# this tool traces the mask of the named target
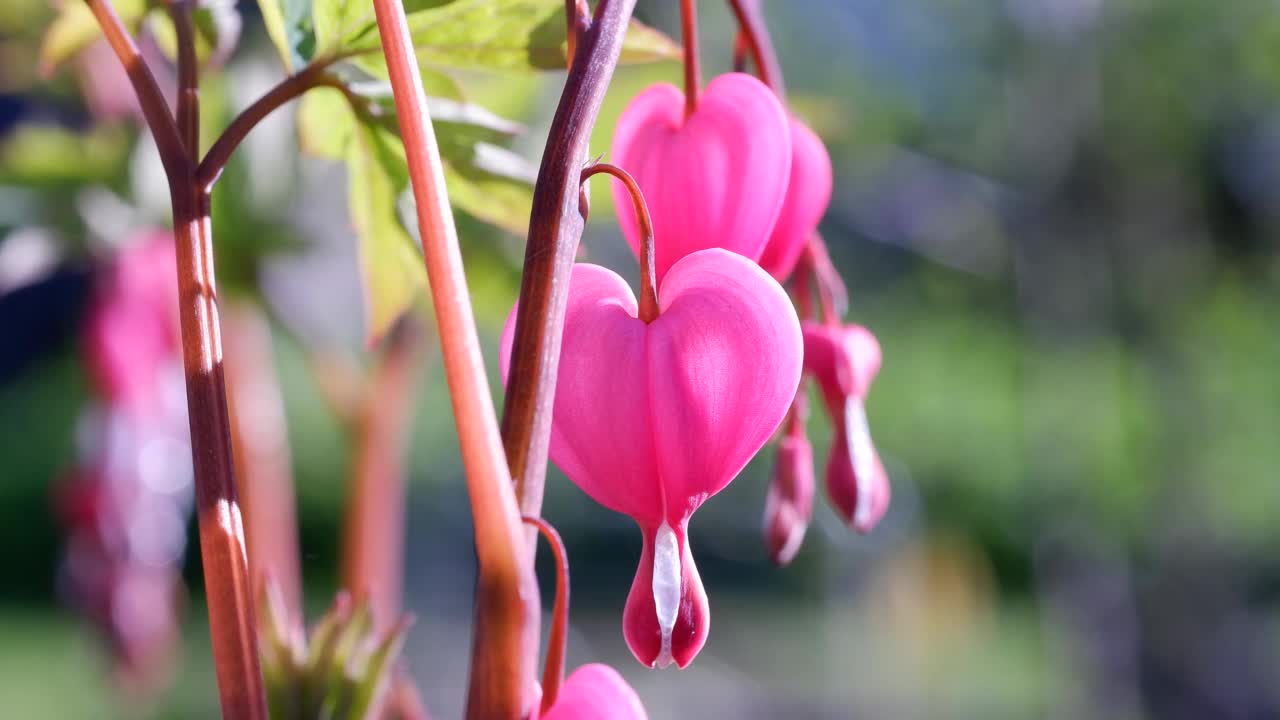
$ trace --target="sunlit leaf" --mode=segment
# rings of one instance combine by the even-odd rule
[[[84,2],[77,0],[68,0],[45,33],[39,53],[39,66],[41,73],[48,75],[55,71],[56,67],[101,36],[101,30],[95,17]],[[119,0],[113,4],[116,12],[129,30],[135,33],[147,11],[147,0]]]
[[[371,341],[379,338],[410,305],[424,280],[422,259],[413,241],[398,219],[397,203],[400,192],[406,188],[408,180],[403,147],[398,138],[383,128],[364,123],[356,125],[347,149],[348,178],[351,216],[358,237],[362,280],[365,298],[366,335]]]
[[[318,88],[305,94],[300,102],[297,119],[300,142],[303,151],[316,156],[334,159],[343,159],[355,125],[353,113],[349,103],[340,90],[329,88]]]
[[[409,16],[410,29],[419,62],[430,66],[521,71],[559,69],[566,67],[567,34],[563,0],[458,0],[440,7],[420,11]],[[624,41],[623,55],[628,61],[639,62],[679,56],[679,47],[657,31],[633,22]]]
[[[316,40],[313,21],[312,0],[258,0],[265,27],[287,70],[296,71],[302,68],[315,56]]]
[[[536,178],[536,170],[523,158],[503,148],[483,142],[473,142],[464,135],[455,136],[444,127],[438,127],[437,131],[445,166],[445,176],[451,204],[483,221],[522,236],[526,235],[532,204],[533,183]]]

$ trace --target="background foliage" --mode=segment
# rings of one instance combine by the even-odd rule
[[[770,569],[758,533],[769,452],[701,513],[691,535],[716,616],[708,648],[688,672],[647,673],[628,659],[618,619],[639,547],[634,529],[552,474],[546,512],[567,540],[575,581],[570,661],[615,661],[658,718],[716,713],[741,717],[980,717],[1251,718],[1280,714],[1280,524],[1280,444],[1277,230],[1280,223],[1280,7],[1268,0],[902,0],[766,3],[795,109],[825,137],[836,165],[836,196],[822,229],[852,289],[852,318],[873,328],[884,346],[885,367],[867,402],[874,434],[894,481],[894,507],[870,538],[853,537],[824,506],[794,567]],[[149,139],[136,139],[128,121],[92,122],[79,92],[86,65],[68,60],[50,82],[41,78],[40,30],[53,18],[43,0],[10,0],[0,11],[0,455],[0,541],[10,565],[0,589],[0,696],[17,717],[102,717],[111,693],[94,639],[56,601],[57,530],[49,513],[49,482],[72,458],[76,415],[86,392],[73,337],[90,259],[130,228],[167,219],[166,197]],[[364,314],[358,271],[420,282],[411,242],[395,218],[404,181],[376,113],[385,95],[324,89],[254,133],[229,169],[214,200],[216,239],[225,294],[262,293],[273,316],[297,479],[307,590],[317,610],[331,597],[348,441],[322,400],[305,358],[317,349],[359,358],[386,314]],[[516,292],[527,196],[517,191],[540,152],[562,75],[529,71],[561,63],[557,2],[528,1],[481,39],[449,36],[450,23],[423,23],[417,40],[431,93],[462,113],[442,138],[488,361]],[[413,433],[407,606],[420,616],[404,650],[437,716],[455,717],[463,695],[472,570],[465,498],[439,362],[430,365]],[[363,3],[318,0],[311,24],[295,3],[244,5],[243,41],[223,74],[206,79],[204,127],[217,127],[281,75],[322,54],[358,49],[371,37]],[[193,553],[186,656],[175,687],[156,707],[117,711],[151,717],[209,717],[215,704]],[[620,108],[646,83],[679,77],[673,61],[620,69],[591,146],[603,153]],[[632,276],[632,262],[598,187],[584,252]],[[40,285],[17,291],[8,272],[34,238],[49,239],[66,260]],[[706,66],[727,69],[732,25],[719,3],[702,2]],[[678,36],[674,3],[641,0],[639,17]],[[483,13],[486,3],[419,1],[421,13]],[[358,81],[379,79],[370,55],[347,62]],[[387,309],[410,294],[376,283]],[[486,62],[501,73],[457,72],[461,62]],[[536,29],[511,45],[508,21]],[[813,420],[820,459],[829,433]]]

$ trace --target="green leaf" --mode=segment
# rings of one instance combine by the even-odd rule
[[[316,54],[325,55],[351,49],[360,35],[366,35],[371,27],[377,27],[372,3],[365,0],[313,0],[313,18],[316,41]]]
[[[413,240],[399,221],[397,211],[398,198],[408,181],[403,147],[398,138],[385,128],[362,123],[356,126],[347,149],[350,209],[358,238],[362,280],[365,297],[365,317],[366,335],[372,341],[381,337],[410,305],[424,280],[422,259]]]
[[[472,142],[461,134],[454,136],[442,125],[436,127],[444,163],[447,188],[452,205],[487,223],[497,226],[523,237],[527,234],[536,171],[525,159],[506,149],[484,142]]]
[[[265,27],[287,70],[293,72],[300,70],[315,56],[316,42],[313,20],[312,0],[258,0]]]
[[[44,36],[39,54],[39,69],[45,76],[52,74],[59,65],[101,36],[101,30],[95,17],[84,2],[77,0],[69,0],[63,4],[59,14],[50,25]],[[114,6],[117,13],[128,29],[135,34],[147,10],[147,0],[118,0]]]
[[[419,62],[424,67],[518,71],[562,69],[566,67],[566,29],[563,0],[419,0],[415,9],[407,8],[410,31]],[[622,62],[633,63],[680,58],[680,46],[662,33],[633,20],[625,37],[621,57]],[[371,17],[356,21],[350,13],[343,13],[343,26],[338,33],[342,38],[334,50],[353,51],[373,50],[379,46],[378,33]],[[344,6],[352,0],[319,0],[330,4]]]
[[[343,159],[355,125],[355,119],[348,101],[340,90],[332,88],[318,88],[305,93],[300,102],[297,119],[300,143],[303,151],[316,156],[332,159]]]

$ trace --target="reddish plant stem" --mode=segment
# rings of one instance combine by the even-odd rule
[[[634,178],[623,169],[608,163],[597,163],[581,171],[583,183],[596,174],[605,173],[617,178],[626,188],[631,196],[641,232],[640,255],[641,277],[640,281],[639,318],[646,323],[651,323],[659,315],[659,304],[657,292],[654,239],[651,219],[643,193]]]
[[[403,7],[398,0],[373,0],[406,154],[445,368],[466,473],[475,530],[478,571],[475,606],[475,629],[467,710],[470,720],[519,720],[533,713],[539,603],[536,581],[521,549],[523,530],[497,426],[466,285],[456,231],[447,198],[441,159],[430,121]]]
[[[504,444],[523,514],[536,518],[540,514],[545,478],[551,418],[570,275],[584,226],[580,203],[582,163],[587,154],[591,131],[620,52],[623,36],[636,0],[600,0],[591,26],[579,41],[578,60],[570,71],[553,121],[535,187],[502,426]]]
[[[169,9],[176,33],[178,52],[178,85],[176,123],[188,153],[188,159],[193,164],[197,161],[199,153],[199,126],[198,63],[196,54],[194,22],[192,12],[192,0],[170,0]]]
[[[222,358],[207,195],[195,189],[194,176],[188,175],[185,184],[172,190],[174,212],[183,353],[195,478],[196,502],[212,644],[224,716],[252,720],[266,718],[265,696],[260,672],[252,590],[248,570],[243,526],[235,485],[233,455]]]
[[[766,26],[759,0],[727,0],[739,24],[741,36],[744,38],[762,82],[772,89],[780,98],[786,96],[781,69]]]
[[[421,362],[424,352],[422,332],[416,324],[417,317],[402,319],[389,335],[384,352],[376,363],[356,429],[356,454],[349,485],[344,534],[342,585],[356,597],[367,599],[372,612],[375,630],[383,630],[397,620],[402,606],[405,518],[405,458]]]
[[[296,73],[287,77],[235,117],[206,153],[196,172],[199,187],[207,191],[211,189],[234,151],[256,125],[278,108],[309,90],[330,83],[326,73],[328,67],[341,58],[335,57],[313,63]]]
[[[123,66],[136,94],[146,122],[154,138],[171,187],[189,172],[189,157],[178,128],[155,78],[109,0],[84,0],[95,16],[109,44]]]
[[[254,597],[262,597],[265,582],[270,578],[279,590],[288,618],[303,617],[300,559],[293,474],[290,459],[284,408],[273,355],[271,331],[260,310],[247,301],[230,303],[221,322],[227,338],[228,401],[232,422],[232,436],[238,487],[243,502],[250,575]]]
[[[243,526],[236,493],[218,317],[208,196],[197,188],[191,155],[152,75],[109,0],[86,0],[130,79],[158,148],[169,182],[174,219],[182,345],[193,460],[197,516],[213,651],[223,716],[248,720],[266,719],[266,706],[258,655],[254,606],[248,574]]]
[[[686,98],[686,117],[692,115],[696,110],[701,89],[701,77],[699,59],[696,10],[696,0],[681,0],[681,18],[682,40],[684,48],[684,86]]]
[[[571,68],[573,63],[579,36],[587,30],[590,13],[586,0],[565,0],[567,29],[566,68]]]
[[[535,527],[543,536],[551,547],[556,565],[556,584],[552,615],[552,624],[548,640],[548,646],[543,675],[543,696],[541,706],[542,714],[548,712],[557,699],[564,674],[567,636],[569,583],[569,569],[567,555],[563,541],[556,529],[542,519],[525,516],[522,521]]]

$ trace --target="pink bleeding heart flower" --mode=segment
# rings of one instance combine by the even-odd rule
[[[731,481],[777,429],[794,397],[802,366],[802,339],[796,314],[782,287],[752,261],[719,248],[689,254],[672,265],[659,287],[659,315],[648,324],[638,318],[638,304],[623,278],[605,268],[588,264],[575,265],[570,282],[550,440],[550,457],[577,486],[602,505],[635,518],[644,539],[641,561],[624,611],[624,636],[637,659],[646,666],[687,665],[704,645],[710,624],[707,599],[687,542],[687,524],[699,506]],[[502,376],[507,381],[516,313],[514,308],[502,336]]]
[[[655,235],[663,240],[656,248],[657,279],[661,280],[677,260],[695,251],[719,246],[758,261],[786,199],[792,152],[789,125],[785,111],[773,92],[755,78],[738,72],[717,76],[702,93],[696,110],[686,117],[684,93],[671,84],[658,84],[644,91],[629,104],[618,122],[612,149],[613,162],[631,171],[647,200]],[[641,232],[626,187],[613,181],[612,188],[622,230],[633,249],[639,252]]]
[[[156,231],[133,242],[116,257],[110,267],[96,283],[84,327],[82,340],[89,373],[98,391],[113,402],[128,405],[142,414],[154,414],[162,401],[156,379],[161,367],[171,364],[178,355],[180,342],[177,315],[177,287],[172,236]]]
[[[871,439],[863,402],[881,363],[880,345],[870,331],[859,325],[829,325],[805,323],[803,328],[805,370],[816,379],[835,428],[835,434],[827,469],[826,480],[829,497],[844,520],[860,533],[869,532],[882,518],[891,499],[888,478]]]
[[[774,475],[767,494],[764,515],[765,542],[770,558],[776,565],[785,566],[793,560],[803,541],[811,517],[814,491],[813,451],[805,429],[807,406],[804,389],[797,392],[788,421],[786,433],[780,441],[777,450]]]
[[[791,155],[790,177],[786,196],[771,236],[759,260],[760,265],[780,282],[785,281],[793,271],[810,237],[817,227],[830,202],[833,182],[831,160],[822,140],[800,120],[792,117],[790,121]]]
[[[555,702],[550,709],[540,716],[542,720],[647,720],[647,715],[635,691],[616,670],[607,665],[595,663],[581,666],[570,675],[560,689]]]

